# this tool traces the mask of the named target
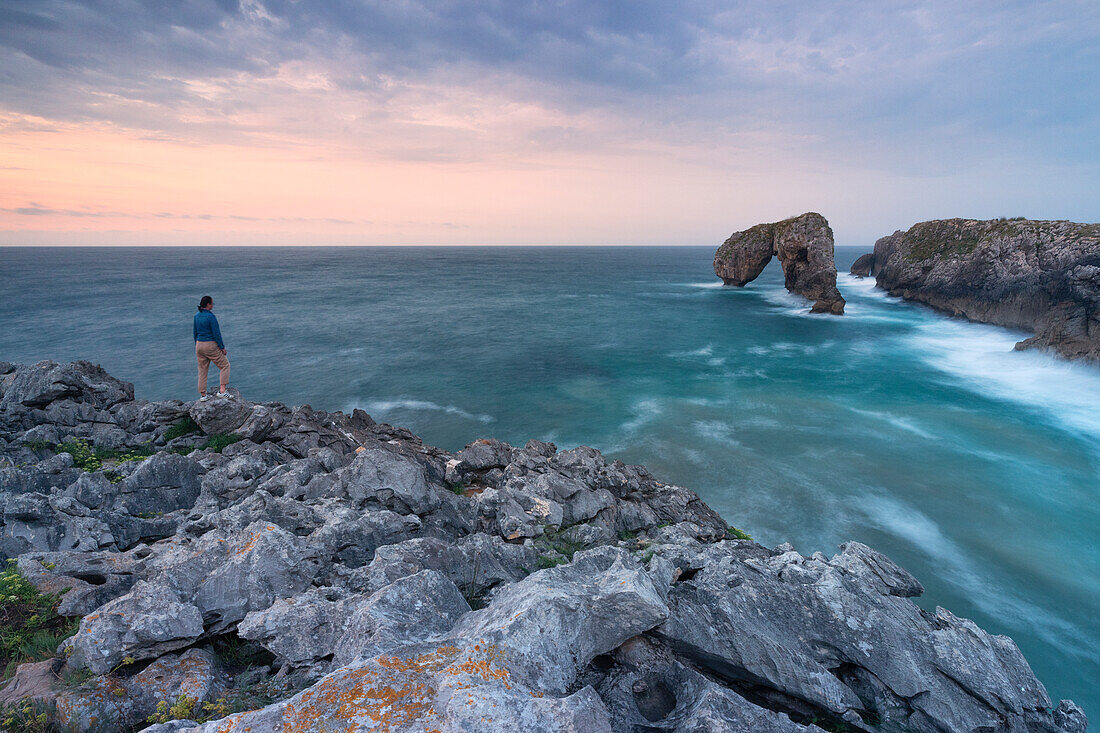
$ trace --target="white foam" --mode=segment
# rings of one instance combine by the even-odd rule
[[[949,317],[924,306],[901,300],[876,287],[873,279],[841,274],[837,277],[843,292],[854,294],[844,318],[908,323],[914,328],[897,340],[902,348],[949,377],[954,383],[981,395],[1022,405],[1054,425],[1092,439],[1100,438],[1100,369],[1037,351],[1014,351],[1015,343],[1029,335],[992,325],[973,323]]]
[[[907,339],[908,343],[926,363],[952,377],[956,382],[977,393],[1026,406],[1033,412],[1064,428],[1090,438],[1100,438],[1100,370],[1037,351],[1014,351],[1014,344],[1025,336],[1002,328],[965,322],[937,316],[927,322],[918,324],[914,335]]]
[[[657,399],[648,398],[634,401],[630,408],[635,417],[621,424],[621,429],[627,433],[633,433],[645,425],[650,423],[655,419],[663,412],[663,408]]]
[[[684,286],[696,288],[715,289],[719,289],[725,287],[724,283],[720,281],[718,282],[713,282],[710,281],[706,282],[701,282],[683,283]]]
[[[820,344],[806,344],[787,342],[775,342],[767,345],[761,344],[751,346],[746,349],[747,352],[757,356],[762,356],[770,354],[784,355],[807,356],[815,354],[822,347],[827,347],[832,345],[836,342],[827,341]]]
[[[713,353],[713,344],[709,343],[705,346],[694,350],[686,351],[680,351],[670,352],[669,356],[676,358],[695,357],[700,357],[711,356]]]
[[[490,415],[472,413],[453,405],[442,405],[429,401],[409,399],[395,399],[393,400],[380,400],[367,402],[363,406],[368,412],[383,415],[389,414],[399,410],[422,411],[437,411],[484,423],[494,422],[495,418]]]
[[[867,410],[856,408],[851,406],[847,406],[849,410],[857,414],[887,422],[896,427],[929,440],[937,440],[936,436],[918,427],[911,418],[894,415],[890,413]]]
[[[695,432],[702,437],[732,447],[741,446],[740,442],[733,437],[735,432],[733,426],[725,422],[716,420],[700,420],[692,423],[692,427]]]

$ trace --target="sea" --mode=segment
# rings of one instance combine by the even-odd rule
[[[201,295],[212,295],[232,364],[232,384],[253,402],[274,400],[332,410],[364,409],[380,421],[408,427],[433,444],[452,451],[489,436],[519,445],[534,437],[568,448],[587,444],[628,463],[644,463],[657,478],[692,488],[734,525],[769,547],[788,541],[802,553],[833,553],[844,540],[864,541],[912,572],[927,590],[916,602],[930,610],[938,605],[1014,639],[1053,698],[1072,697],[1096,720],[1100,712],[1100,369],[1012,347],[1028,334],[954,319],[884,294],[871,279],[837,278],[848,305],[844,316],[810,315],[807,302],[785,291],[777,262],[745,288],[722,287],[711,269],[714,246],[680,247],[0,248],[0,359],[17,362],[88,359],[135,385],[138,397],[193,399],[196,391],[191,319]],[[837,269],[843,273],[867,247],[837,247]]]

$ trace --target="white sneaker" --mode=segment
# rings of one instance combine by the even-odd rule
[[[200,402],[204,402],[208,400],[210,395],[204,394],[200,396],[199,400]]]
[[[233,397],[232,396],[231,394],[228,390],[226,391],[217,393],[218,397],[223,398],[229,399]]]

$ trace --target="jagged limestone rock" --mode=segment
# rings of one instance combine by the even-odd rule
[[[1081,732],[1085,715],[1068,700],[1053,706],[1015,645],[943,610],[926,614],[909,600],[923,589],[909,573],[867,546],[848,542],[833,559],[729,538],[727,524],[689,489],[657,481],[641,466],[627,466],[586,447],[560,452],[551,444],[530,442],[522,449],[487,440],[454,455],[426,445],[406,430],[376,423],[363,413],[348,415],[270,404],[250,407],[249,437],[225,449],[174,456],[164,450],[163,434],[187,409],[183,402],[115,401],[109,378],[35,381],[41,366],[0,365],[0,389],[32,384],[0,405],[0,456],[33,464],[0,468],[0,548],[21,554],[18,567],[40,591],[54,593],[70,586],[58,610],[83,617],[78,634],[63,644],[70,666],[103,674],[95,689],[122,690],[124,722],[148,708],[135,703],[142,664],[122,665],[126,657],[150,663],[146,670],[172,669],[215,637],[247,636],[266,645],[283,668],[275,678],[287,699],[201,726],[203,730],[349,729],[423,730],[426,722],[446,731],[562,731],[711,730],[812,731],[814,718],[831,729],[869,730],[876,720],[886,729]],[[80,433],[135,446],[151,440],[156,456],[104,471],[85,472],[49,445],[23,446],[27,435],[63,437]],[[25,406],[19,393],[50,398],[44,408]],[[201,727],[181,720],[154,730],[177,731]],[[73,706],[74,721],[93,709],[82,703]],[[57,373],[95,374],[80,364]],[[145,517],[157,502],[170,511]]]

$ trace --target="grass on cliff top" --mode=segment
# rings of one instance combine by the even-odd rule
[[[1042,225],[1050,223],[1029,220],[1024,217],[1003,217],[993,220],[980,222],[961,232],[957,220],[925,222],[914,226],[905,235],[911,246],[905,257],[908,262],[921,262],[937,256],[965,255],[971,253],[982,243],[1017,237],[1041,229]],[[1095,236],[1100,233],[1100,225],[1076,225],[1079,236]]]
[[[8,560],[8,566],[0,575],[0,665],[4,670],[4,679],[9,678],[20,663],[40,661],[56,657],[56,649],[63,640],[75,633],[79,626],[79,619],[69,619],[56,614],[61,595],[42,594],[18,571],[14,560]]]
[[[910,239],[915,239],[906,255],[906,259],[910,262],[922,262],[934,257],[969,254],[974,251],[980,242],[980,238],[958,236],[956,232],[946,232],[938,228],[928,228],[933,230],[917,232],[915,237],[911,232]]]

